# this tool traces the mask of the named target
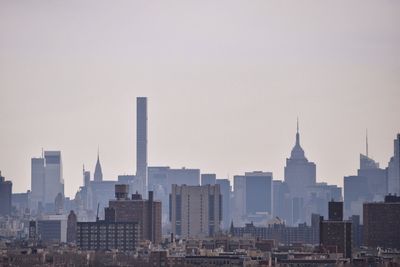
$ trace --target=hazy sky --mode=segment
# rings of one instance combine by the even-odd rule
[[[98,146],[105,179],[116,179],[117,174],[135,173],[135,126],[136,120],[135,97],[148,95],[149,133],[149,164],[199,168],[204,172],[214,172],[220,178],[255,170],[272,171],[275,179],[282,179],[285,162],[295,141],[296,117],[300,118],[301,143],[308,158],[317,164],[317,180],[342,185],[344,176],[357,173],[359,152],[365,152],[365,128],[369,129],[370,155],[386,167],[393,150],[393,140],[400,127],[400,1],[255,1],[80,1],[38,1],[0,0],[0,169],[5,177],[12,180],[16,192],[26,191],[30,186],[30,158],[40,156],[42,150],[62,150],[66,196],[73,196],[82,182],[82,163],[93,172]]]

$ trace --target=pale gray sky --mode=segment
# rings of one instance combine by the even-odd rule
[[[98,144],[105,179],[115,179],[120,174],[135,172],[135,96],[149,96],[149,164],[199,168],[204,172],[215,172],[220,178],[254,170],[272,171],[276,179],[282,179],[285,162],[295,141],[296,117],[300,118],[301,142],[308,159],[317,163],[317,180],[342,185],[343,176],[355,173],[358,166],[358,154],[365,151],[365,129],[369,128],[370,154],[385,167],[393,151],[393,140],[400,127],[400,1],[234,1],[38,1],[0,0],[0,171],[14,182],[14,192],[26,191],[30,186],[30,157],[40,156],[41,148],[62,151],[66,195],[73,196],[82,182],[81,171],[83,162],[93,172]]]

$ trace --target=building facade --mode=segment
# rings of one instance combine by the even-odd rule
[[[363,225],[364,235],[363,234],[364,241],[364,245],[370,247],[378,247],[400,249],[400,229],[399,225],[400,219],[400,196],[389,195],[385,197],[385,202],[364,203],[363,206],[364,227]]]
[[[220,230],[220,225],[222,218],[222,197],[220,191],[220,187],[217,183],[216,185],[194,186],[180,185],[172,185],[172,191],[170,197],[170,217],[172,232],[175,235],[183,238],[194,237],[203,237],[212,236]]]
[[[10,181],[5,181],[5,177],[2,176],[0,170],[0,216],[7,216],[11,215],[12,199],[12,182]]]
[[[147,97],[137,97],[137,101],[136,105],[137,109],[137,122],[136,120],[137,125],[136,130],[137,130],[136,141],[136,150],[137,148],[136,154],[137,158],[136,167],[136,176],[139,180],[141,189],[139,193],[145,195],[147,188],[147,118]]]

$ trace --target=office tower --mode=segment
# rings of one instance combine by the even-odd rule
[[[206,184],[214,185],[216,182],[216,174],[201,174],[201,185],[208,185]]]
[[[48,204],[53,205],[56,197],[60,192],[64,196],[64,182],[62,172],[62,166],[61,151],[44,151],[45,166],[44,187],[44,202],[47,206]]]
[[[77,217],[75,213],[71,210],[67,220],[67,242],[70,243],[74,243],[76,242],[77,230]]]
[[[265,172],[255,171],[253,172],[246,172],[244,176],[234,176],[234,195],[235,199],[236,217],[235,223],[239,223],[243,221],[252,216],[252,220],[258,220],[256,219],[263,220],[272,216],[272,172]]]
[[[2,176],[0,170],[0,216],[4,216],[11,215],[12,187],[12,182],[10,181],[5,181],[5,177]]]
[[[384,202],[364,203],[363,206],[363,218],[364,225],[363,227],[364,233],[363,237],[365,246],[374,248],[378,247],[385,248],[400,249],[400,229],[399,225],[400,219],[400,196],[389,195],[385,197]]]
[[[45,181],[45,164],[43,156],[42,158],[32,158],[31,161],[31,210],[33,211],[37,211],[39,203],[44,204],[45,189],[44,185]]]
[[[230,180],[228,179],[217,179],[216,182],[220,187],[220,191],[222,196],[222,228],[227,230],[229,227],[231,220],[230,211],[231,193],[231,189]]]
[[[311,220],[312,238],[312,244],[315,245],[320,243],[319,239],[320,231],[320,221],[321,221],[323,217],[322,217],[318,214],[312,214],[311,216]]]
[[[300,145],[300,138],[299,129],[297,124],[296,142],[291,152],[291,156],[286,161],[286,165],[284,169],[284,181],[288,184],[290,192],[293,197],[300,197],[305,198],[308,191],[308,187],[315,185],[316,181],[316,166],[313,162],[309,162],[305,156],[304,151]]]
[[[90,171],[86,171],[84,165],[83,167],[83,185],[86,187],[88,187],[90,183]],[[100,166],[100,163],[99,164]]]
[[[141,189],[138,193],[145,194],[147,187],[147,97],[138,97],[137,100],[137,134],[136,138],[137,144],[136,143],[137,153],[136,152],[137,159],[136,174],[141,184]]]
[[[192,169],[183,168],[179,169],[169,169],[168,172],[167,182],[167,186],[171,191],[171,185],[175,184],[177,185],[181,185],[185,184],[188,185],[200,185],[200,170],[198,169]]]
[[[335,201],[330,201],[328,205],[329,213],[329,217],[328,217],[330,221],[343,221],[343,202]]]
[[[387,170],[388,174],[388,193],[400,195],[400,133],[399,133],[394,141],[394,154],[391,158],[389,162]]]
[[[330,253],[343,253],[344,258],[352,258],[352,225],[351,221],[342,221],[343,215],[343,202],[329,202],[329,220],[323,220],[321,216],[320,227],[320,246],[326,251]]]
[[[31,193],[29,190],[25,193],[13,193],[11,198],[12,198],[11,202],[12,208],[17,214],[21,216],[26,213],[29,212],[30,204]]]
[[[181,185],[172,185],[172,191],[170,197],[170,219],[173,234],[182,238],[196,237],[200,238],[210,236],[212,236],[220,230],[220,224],[222,217],[222,204],[220,190],[220,186],[218,185],[193,186]]]
[[[356,176],[344,176],[344,191],[345,213],[345,217],[348,217],[352,215],[359,215],[362,220],[363,202],[382,201],[387,193],[387,170],[379,168],[379,164],[369,157],[368,152],[368,140],[366,143],[366,155],[360,154],[360,165]]]
[[[273,212],[272,212],[274,217],[278,217],[283,220],[287,222],[287,223],[291,221],[291,213],[292,209],[290,204],[291,200],[289,192],[289,189],[286,183],[282,181],[276,180],[274,180],[273,183]]]
[[[98,221],[94,222],[77,222],[77,239],[76,243],[80,250],[118,250],[124,252],[133,252],[138,245],[140,240],[140,226],[138,222],[124,222],[102,221]]]
[[[307,204],[307,199],[310,188],[316,184],[316,164],[308,161],[300,144],[300,137],[298,123],[297,124],[296,141],[291,153],[291,157],[286,159],[286,165],[284,169],[284,181],[287,183],[292,201],[292,211],[290,224],[294,225],[298,223],[304,222],[309,218],[311,214],[306,212],[307,208],[308,207],[302,206]]]
[[[99,152],[97,156],[97,161],[95,167],[94,176],[94,180],[95,182],[99,182],[103,181],[103,177],[102,170],[99,158]]]
[[[152,191],[149,191],[149,195],[148,200],[142,199],[141,194],[133,194],[131,199],[129,196],[129,189],[128,185],[117,185],[115,187],[115,194],[116,200],[109,200],[109,207],[105,209],[105,220],[111,222],[138,222],[140,226],[140,237],[145,240],[149,240],[156,244],[160,243],[162,238],[161,225],[161,216],[162,212],[161,207],[161,202],[154,200]]]

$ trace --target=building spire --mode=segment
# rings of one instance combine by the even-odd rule
[[[300,145],[300,141],[299,128],[299,120],[297,116],[297,124],[296,139],[296,145]]]

